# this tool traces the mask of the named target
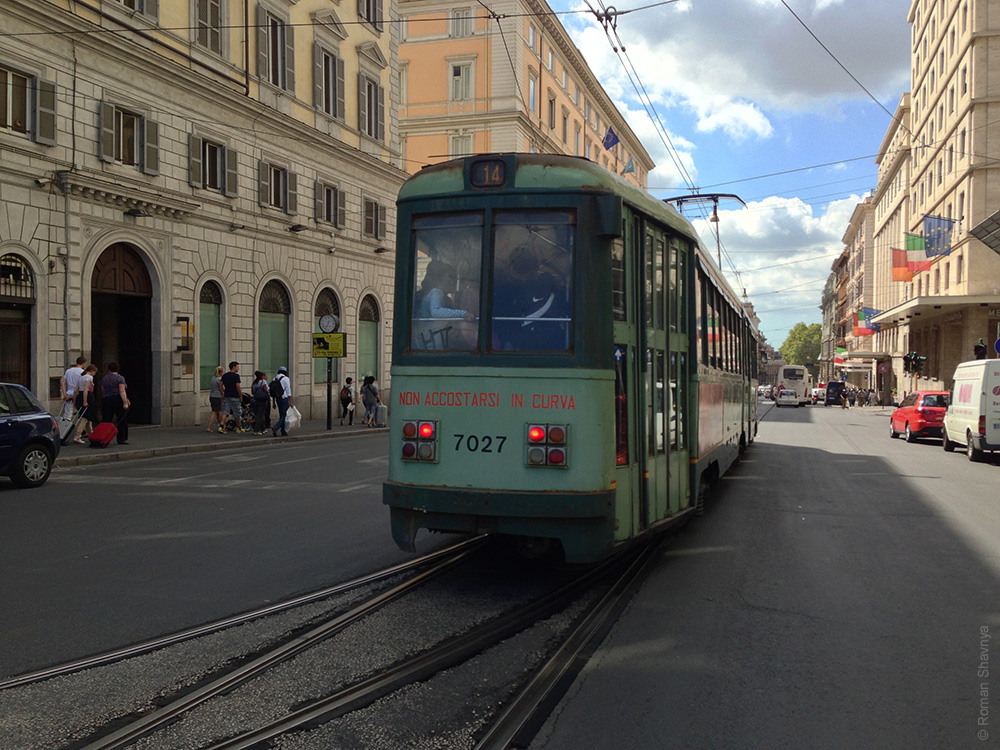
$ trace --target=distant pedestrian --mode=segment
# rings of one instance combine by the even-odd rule
[[[848,409],[849,405],[848,392],[845,388],[841,393],[841,403],[842,409]]]
[[[127,395],[127,385],[124,377],[119,374],[119,366],[116,362],[112,362],[107,365],[108,373],[101,381],[102,393],[102,422],[113,422],[117,428],[117,443],[121,445],[128,445],[128,424],[127,413],[130,406],[130,401]]]
[[[270,421],[270,409],[271,401],[266,373],[262,371],[255,371],[255,379],[251,387],[252,401],[254,413],[254,433],[262,436]]]
[[[207,429],[208,433],[213,431],[213,423],[222,427],[223,423],[221,411],[222,405],[221,379],[225,369],[220,364],[216,369],[210,383],[209,402],[210,402],[211,414]]]
[[[220,382],[222,393],[222,422],[219,428],[220,434],[225,432],[229,414],[233,417],[235,424],[235,431],[240,434],[245,431],[242,426],[241,413],[242,390],[239,372],[240,363],[232,360],[229,364],[229,371],[222,376]]]
[[[355,407],[356,394],[352,378],[347,377],[341,391],[340,397],[342,412],[339,424],[344,425],[344,419],[348,418],[348,426],[353,425],[353,419]]]
[[[276,387],[272,395],[279,412],[279,418],[277,423],[272,426],[272,434],[276,437],[279,433],[283,436],[287,436],[287,427],[286,418],[289,407],[292,405],[292,395],[291,391],[290,380],[287,374],[287,367],[283,366],[278,368],[278,373],[271,385]]]
[[[97,373],[97,367],[91,364],[87,366],[76,387],[75,404],[80,416],[73,443],[80,444],[86,444],[86,438],[92,430],[93,424],[98,421],[97,400],[94,388],[94,377]]]
[[[367,426],[375,427],[375,414],[377,407],[381,402],[379,390],[375,383],[375,377],[370,375],[365,377],[361,390],[361,394],[365,410],[363,421]]]
[[[63,402],[63,407],[61,416],[67,419],[73,419],[74,413],[76,388],[87,364],[87,359],[81,356],[76,359],[76,364],[68,368],[60,380],[60,391]]]

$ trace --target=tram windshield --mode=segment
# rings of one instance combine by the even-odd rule
[[[574,226],[572,213],[559,211],[537,212],[500,212],[495,215],[494,242],[492,348],[501,351],[567,351],[571,345],[571,315]]]
[[[414,350],[472,351],[478,346],[483,227],[484,221],[482,214],[462,214],[419,217],[413,220],[414,247],[416,251],[411,346]]]
[[[568,351],[572,345],[571,312],[575,214],[569,211],[497,211],[492,214],[493,267],[491,291],[485,291],[482,267],[485,218],[480,212],[415,216],[412,222],[412,243],[415,253],[410,348],[414,351],[472,351],[480,349],[480,324],[484,302],[492,303],[488,350],[500,352]]]

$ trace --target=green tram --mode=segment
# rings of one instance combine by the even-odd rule
[[[688,222],[676,210],[582,158],[539,154],[499,154],[463,158],[425,168],[402,185],[398,200],[398,232],[390,414],[390,466],[382,497],[390,509],[393,538],[400,548],[413,552],[417,530],[495,534],[515,538],[527,551],[559,545],[567,562],[591,562],[697,508],[701,492],[725,472],[757,434],[758,334]]]

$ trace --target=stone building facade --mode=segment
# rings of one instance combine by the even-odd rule
[[[402,99],[400,112],[401,144],[407,171],[415,172],[425,165],[473,153],[506,152],[557,153],[585,157],[644,189],[654,163],[602,87],[545,0],[502,0],[486,8],[478,3],[444,3],[433,0],[400,0],[401,26],[400,64]],[[620,140],[608,150],[602,144],[610,126]]]
[[[245,386],[258,368],[273,376],[279,366],[289,367],[296,404],[307,417],[325,412],[326,362],[312,359],[312,336],[323,313],[335,314],[346,337],[347,357],[336,361],[334,380],[373,374],[388,388],[393,283],[394,201],[405,174],[400,168],[397,117],[399,100],[394,0],[341,4],[327,0],[73,0],[9,0],[0,6],[0,81],[6,96],[0,134],[0,379],[24,383],[56,411],[61,373],[81,353],[101,368],[117,360],[129,385],[133,422],[177,426],[206,422],[208,385],[216,366],[239,360]]]

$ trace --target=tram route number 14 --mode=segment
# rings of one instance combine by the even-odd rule
[[[490,453],[501,453],[508,436],[483,436],[459,434],[452,435],[456,440],[454,451],[457,452],[464,450],[471,452]]]

